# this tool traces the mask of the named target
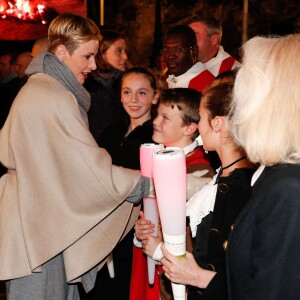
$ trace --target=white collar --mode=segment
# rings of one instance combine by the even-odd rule
[[[198,143],[195,139],[191,144],[183,148],[184,154],[186,155],[191,152],[198,146]]]
[[[192,237],[196,237],[197,226],[201,223],[203,218],[213,211],[216,198],[217,190],[218,185],[215,182],[218,175],[218,169],[217,173],[210,182],[203,186],[201,190],[194,194],[191,199],[187,201],[186,208],[186,216],[190,217],[190,225]]]
[[[264,170],[265,166],[263,165],[261,165],[256,171],[253,175],[251,181],[251,186],[253,186]]]
[[[199,74],[205,70],[204,64],[200,63],[202,62],[197,62],[189,69],[184,73],[178,76],[175,76],[172,74],[171,73],[167,79],[167,81],[168,81],[176,83],[186,77],[187,75],[192,76],[192,78]]]

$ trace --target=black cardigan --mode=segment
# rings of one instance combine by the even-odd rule
[[[226,244],[233,225],[238,215],[250,198],[250,183],[253,172],[253,169],[244,168],[236,169],[227,177],[219,177],[217,194],[213,212],[206,216],[197,227],[197,233],[194,242],[194,256],[198,264],[203,268],[217,272],[209,284],[206,289],[200,289],[193,287],[189,287],[188,300],[208,299],[212,300],[227,299],[226,268]]]
[[[153,125],[152,120],[149,120],[140,126],[136,127],[130,134],[125,137],[128,127],[129,122],[127,122],[123,119],[117,124],[107,129],[104,133],[99,143],[100,146],[105,148],[109,153],[111,155],[113,164],[124,167],[134,169],[140,169],[139,154],[140,145],[144,143],[153,143],[152,139],[153,131]]]

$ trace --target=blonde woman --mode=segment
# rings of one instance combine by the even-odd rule
[[[252,197],[236,222],[230,240],[228,250],[229,298],[233,300],[250,299],[300,299],[300,150],[300,35],[296,34],[283,37],[256,37],[248,41],[243,47],[244,53],[242,65],[237,75],[234,91],[234,109],[231,122],[234,134],[239,143],[244,147],[251,161],[261,165],[252,178]]]
[[[51,22],[48,34],[50,52],[40,52],[33,60],[27,71],[28,81],[16,98],[6,122],[0,133],[0,160],[8,169],[8,173],[0,178],[0,280],[7,280],[8,299],[52,300],[79,299],[76,282],[81,281],[87,291],[93,287],[97,269],[104,264],[106,258],[124,234],[131,228],[138,213],[138,207],[134,208],[132,202],[138,202],[149,190],[149,179],[140,176],[140,172],[113,166],[109,154],[99,147],[89,131],[87,113],[90,103],[90,96],[82,85],[90,72],[96,68],[95,58],[101,37],[98,26],[89,19],[71,14],[62,14]]]

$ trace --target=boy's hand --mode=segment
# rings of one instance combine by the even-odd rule
[[[150,220],[145,220],[144,218],[144,214],[141,210],[140,212],[140,217],[139,219],[135,221],[135,226],[134,226],[136,238],[140,241],[142,241],[148,238],[149,235],[154,232],[153,228],[156,226],[153,224],[152,225]]]
[[[162,241],[162,235],[160,229],[158,232],[158,237],[148,236],[148,238],[142,241],[143,247],[143,252],[147,255],[151,257],[153,257],[153,255],[157,247]]]

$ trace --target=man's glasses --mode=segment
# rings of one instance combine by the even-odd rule
[[[187,48],[179,47],[177,48],[163,48],[161,51],[161,53],[162,55],[167,54],[180,54],[186,51],[187,50],[194,48],[192,47]]]

